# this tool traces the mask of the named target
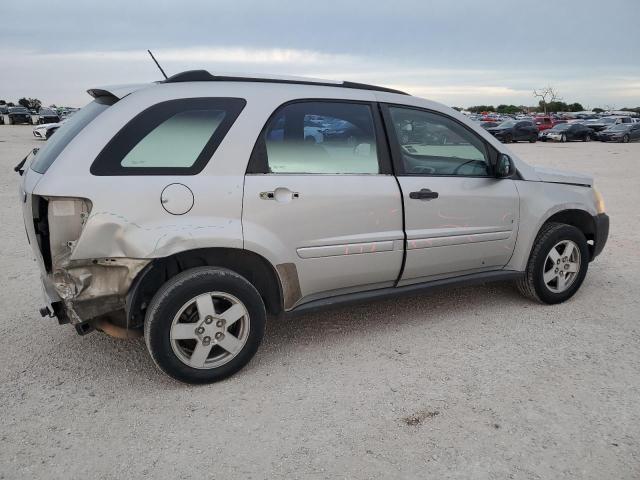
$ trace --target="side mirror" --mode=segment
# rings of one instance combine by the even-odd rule
[[[496,178],[505,178],[509,177],[515,173],[515,166],[512,160],[508,155],[504,154],[499,154],[498,160],[496,166]]]

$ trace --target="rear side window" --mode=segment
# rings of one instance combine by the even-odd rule
[[[299,101],[294,103],[287,104],[277,110],[267,123],[254,149],[248,173],[299,174],[376,174],[381,172],[379,137],[376,133],[376,126],[370,104],[333,101]]]
[[[31,169],[39,173],[44,174],[63,150],[79,132],[117,100],[113,97],[99,97],[62,123],[55,133],[38,152],[31,164]]]
[[[119,131],[100,153],[91,167],[91,173],[95,175],[194,175],[200,172],[212,156],[246,103],[242,98],[193,98],[175,100],[159,103],[141,112]]]

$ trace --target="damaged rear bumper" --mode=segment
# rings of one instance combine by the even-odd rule
[[[58,265],[54,264],[54,272],[49,276],[59,300],[57,303],[51,302],[54,314],[61,323],[79,324],[99,319],[103,322],[105,316],[124,316],[125,298],[133,281],[138,274],[151,261],[144,259],[114,258],[106,258],[86,261],[82,260],[71,261],[66,264]]]

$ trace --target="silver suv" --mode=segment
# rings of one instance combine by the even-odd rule
[[[484,130],[446,106],[389,89],[361,84],[300,79],[214,76],[205,71],[189,71],[152,84],[89,89],[94,100],[63,125],[44,147],[15,168],[24,176],[19,190],[28,237],[41,270],[46,302],[40,313],[74,325],[80,335],[96,330],[120,337],[144,335],[151,356],[161,370],[186,383],[210,383],[235,373],[251,359],[264,336],[266,314],[276,315],[429,290],[435,287],[512,279],[529,298],[552,305],[570,298],[583,283],[589,263],[604,249],[610,224],[601,198],[588,176],[530,167]]]

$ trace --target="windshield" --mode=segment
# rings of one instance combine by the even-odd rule
[[[24,107],[12,107],[8,109],[10,113],[29,113],[29,111]]]
[[[57,115],[53,110],[49,109],[40,109],[39,114],[42,115]]]
[[[556,131],[560,131],[567,130],[571,125],[567,123],[562,123],[554,126],[551,130]]]
[[[619,125],[614,125],[610,127],[607,128],[607,130],[614,131],[624,131],[628,129],[630,124],[617,124]]]
[[[36,155],[31,165],[31,169],[39,173],[44,174],[62,151],[78,133],[101,113],[114,103],[113,99],[99,97],[95,100],[86,106],[75,115],[67,121],[62,124],[54,136],[49,139],[46,144]]]
[[[512,120],[508,120],[501,123],[498,127],[499,128],[511,128],[515,126],[516,122],[517,121]]]

